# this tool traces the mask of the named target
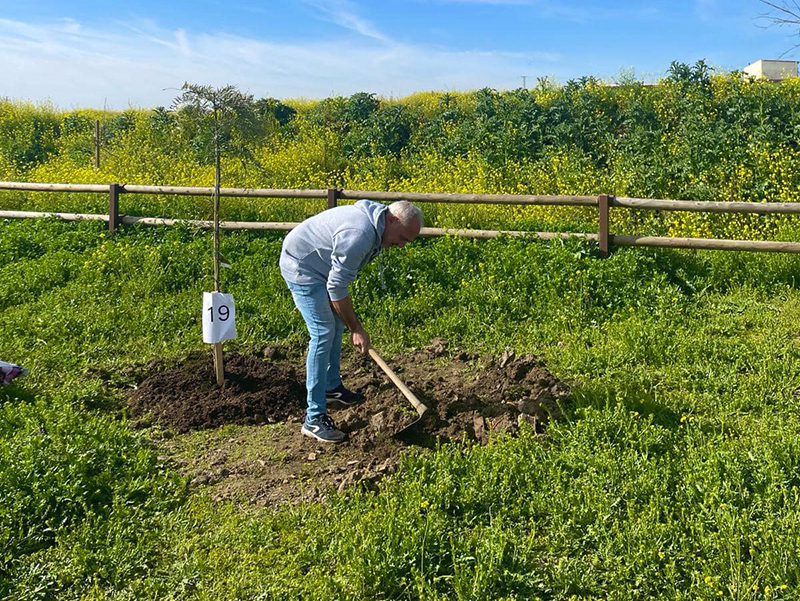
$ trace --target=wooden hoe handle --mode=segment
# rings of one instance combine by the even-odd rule
[[[368,351],[370,355],[403,394],[412,404],[420,416],[428,409],[399,378],[374,349],[371,346]]]

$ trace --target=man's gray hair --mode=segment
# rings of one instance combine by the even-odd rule
[[[424,219],[421,210],[415,205],[408,201],[402,200],[391,204],[388,209],[391,214],[395,217],[404,225],[409,225],[413,222],[418,223],[421,229],[424,225]]]

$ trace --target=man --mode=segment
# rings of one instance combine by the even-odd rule
[[[400,201],[388,206],[369,200],[361,200],[352,205],[332,208],[307,219],[285,237],[280,258],[281,272],[304,319],[311,338],[307,358],[307,414],[301,430],[302,434],[326,442],[342,442],[347,435],[337,428],[326,409],[327,401],[337,401],[344,405],[354,405],[364,397],[345,388],[340,377],[340,359],[343,330],[346,324],[351,334],[352,342],[361,353],[368,353],[370,338],[354,312],[348,289],[360,270],[384,248],[395,246],[402,247],[417,237],[423,224],[423,217],[418,207],[406,201]]]

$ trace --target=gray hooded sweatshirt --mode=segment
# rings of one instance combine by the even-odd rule
[[[283,242],[279,265],[285,281],[301,285],[325,284],[331,300],[337,301],[349,296],[348,287],[359,271],[380,252],[387,206],[371,200],[360,200],[353,205],[341,206],[326,210],[305,220],[288,234]]]

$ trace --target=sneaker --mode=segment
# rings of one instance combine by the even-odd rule
[[[326,391],[326,402],[335,401],[347,406],[352,406],[364,400],[364,394],[354,392],[347,389],[341,384],[339,386],[329,391]]]
[[[336,443],[344,441],[348,436],[336,427],[334,421],[326,414],[324,414],[310,421],[306,420],[301,429],[301,433],[306,436],[316,439],[323,442],[331,442]]]

